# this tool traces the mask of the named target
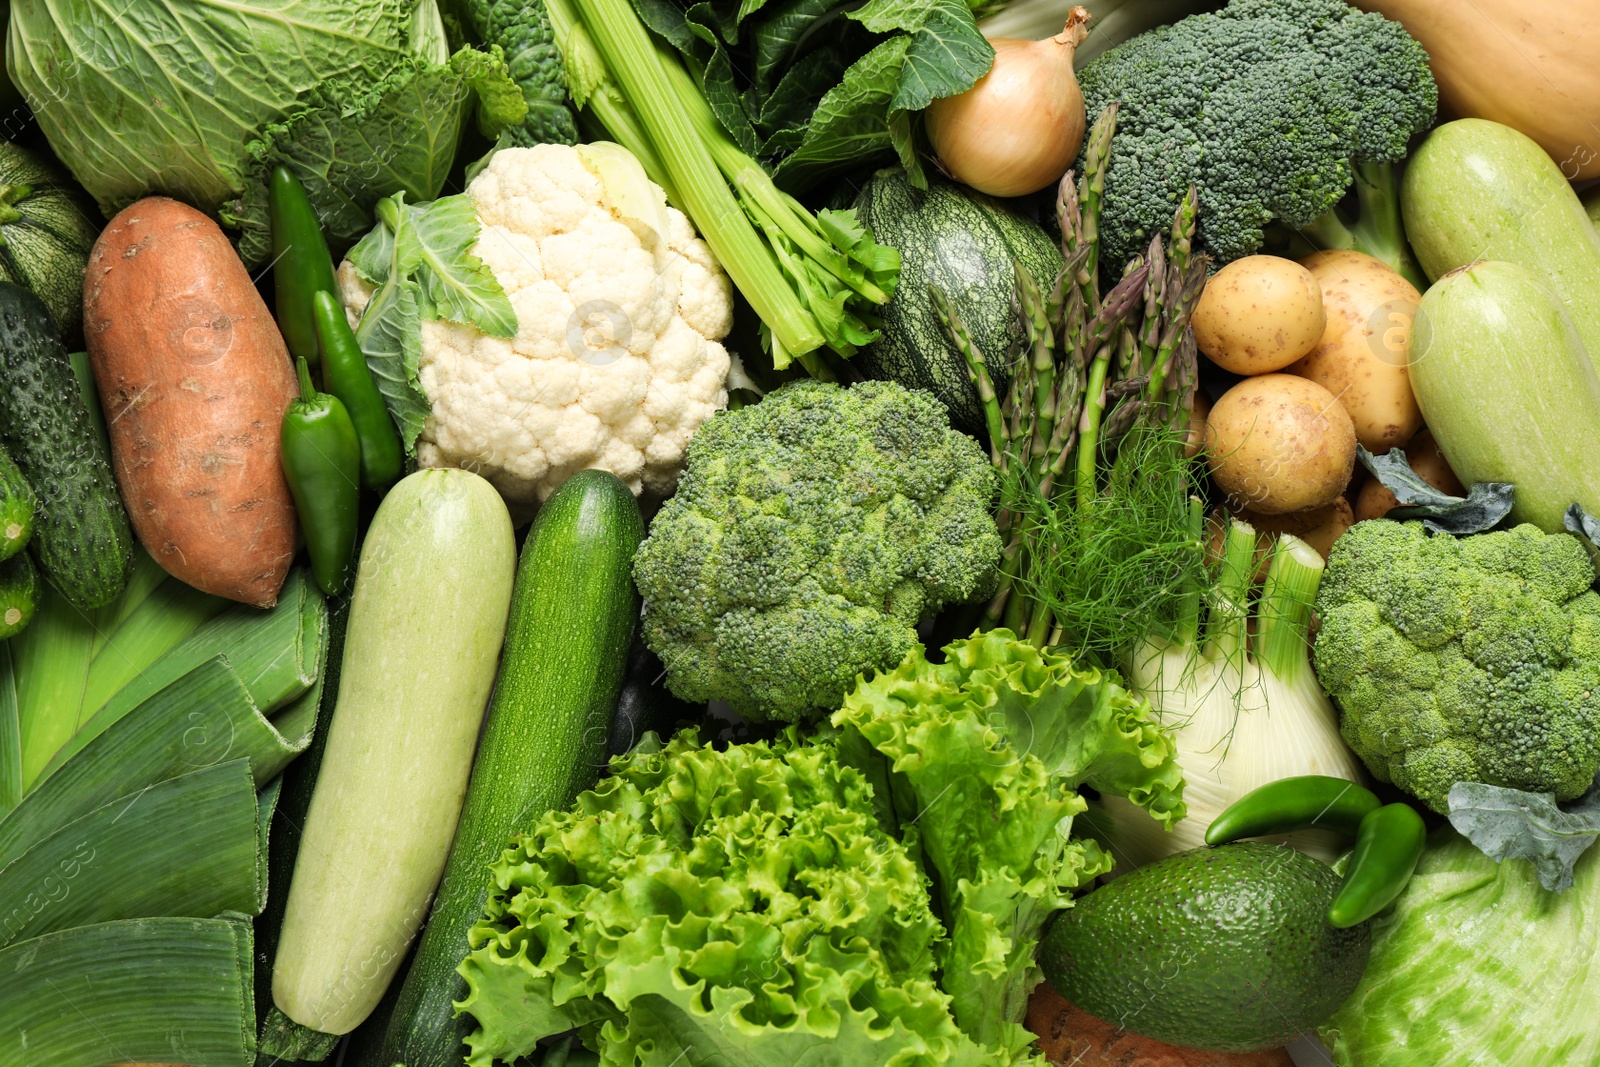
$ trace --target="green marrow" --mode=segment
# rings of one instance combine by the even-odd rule
[[[32,534],[36,504],[32,489],[8,452],[0,447],[0,560],[9,559],[24,547]]]
[[[1533,523],[1548,532],[1561,532],[1565,510],[1576,501],[1592,514],[1600,514],[1600,468],[1593,461],[1594,442],[1600,441],[1600,382],[1571,320],[1555,295],[1529,270],[1511,263],[1484,262],[1444,276],[1427,291],[1419,307],[1410,352],[1410,380],[1426,422],[1454,472],[1464,484],[1487,481],[1510,482],[1516,487],[1512,521]]]
[[[128,518],[115,487],[108,453],[97,436],[78,381],[49,314],[37,296],[18,285],[0,281],[0,439],[35,492],[37,505],[30,548],[46,577],[76,609],[88,610],[106,605],[122,593],[131,572],[133,540]]]
[[[594,783],[605,760],[610,723],[622,681],[640,604],[631,579],[631,560],[644,534],[640,512],[628,487],[608,472],[589,470],[572,475],[542,507],[525,542],[518,571],[500,676],[446,874],[385,1037],[383,1063],[420,1067],[459,1067],[471,1018],[456,1017],[452,1002],[468,995],[456,969],[468,951],[467,932],[481,916],[488,887],[486,868],[518,833],[549,809],[565,807]]]
[[[956,428],[981,437],[986,423],[963,356],[948,342],[929,296],[929,285],[936,285],[951,298],[987,361],[999,395],[1004,398],[1010,378],[1004,369],[1024,341],[1023,327],[1013,309],[1014,262],[1023,265],[1045,293],[1051,290],[1063,263],[1059,249],[1039,226],[1000,202],[951,183],[936,183],[926,190],[915,189],[901,171],[883,171],[871,179],[858,195],[854,206],[879,243],[898,249],[903,265],[893,301],[883,309],[880,338],[852,360],[870,378],[886,379],[932,392],[946,404]]]
[[[1402,205],[1407,235],[1424,269],[1433,279],[1483,259],[1515,263],[1533,273],[1564,305],[1591,361],[1600,360],[1600,239],[1581,202],[1557,164],[1534,140],[1511,128],[1482,119],[1462,119],[1436,128],[1410,158],[1404,175]]]
[[[272,979],[275,1010],[298,1026],[326,1035],[342,1035],[357,1026],[377,1005],[422,921],[445,864],[471,771],[474,749],[504,635],[516,561],[511,522],[503,501],[489,483],[469,471],[422,470],[402,480],[384,497],[366,535],[351,601],[336,702],[289,889]]]

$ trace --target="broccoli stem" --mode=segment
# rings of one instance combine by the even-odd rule
[[[1353,164],[1360,217],[1347,225],[1334,208],[1297,230],[1318,247],[1325,250],[1340,249],[1359,251],[1382,261],[1398,272],[1421,292],[1429,285],[1409,246],[1401,217],[1397,175],[1393,163],[1357,160]]]
[[[1292,680],[1311,670],[1308,654],[1309,644],[1308,628],[1314,601],[1323,574],[1324,562],[1316,550],[1299,538],[1281,535],[1275,548],[1256,613],[1255,657],[1263,669],[1285,680]]]

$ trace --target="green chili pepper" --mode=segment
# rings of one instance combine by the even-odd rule
[[[328,596],[343,593],[351,575],[358,526],[360,447],[356,431],[343,404],[333,395],[317,392],[311,380],[307,360],[297,359],[302,396],[289,404],[283,419],[281,434],[282,464],[296,507],[316,582]]]
[[[1379,808],[1381,802],[1372,792],[1343,778],[1308,775],[1277,780],[1253,790],[1231,805],[1209,825],[1204,839],[1208,845],[1218,845],[1242,838],[1312,829],[1328,829],[1355,835],[1364,818]]]
[[[403,454],[398,433],[342,308],[331,292],[317,292],[312,299],[312,316],[323,361],[323,378],[326,389],[344,403],[360,443],[360,468],[362,485],[370,489],[381,489],[398,478],[402,470]]]
[[[312,297],[319,291],[337,292],[333,262],[317,216],[302,185],[286,167],[279,165],[273,169],[269,185],[269,202],[277,321],[292,358],[303,358],[314,365],[318,359],[317,340],[312,320]]]
[[[1340,890],[1329,909],[1329,923],[1337,928],[1346,928],[1362,923],[1387,907],[1406,886],[1424,849],[1427,830],[1420,815],[1408,804],[1396,803],[1380,807],[1363,818],[1358,831],[1357,841]]]

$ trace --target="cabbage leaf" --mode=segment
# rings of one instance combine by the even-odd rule
[[[1600,851],[1591,850],[1576,863],[1573,886],[1560,894],[1542,888],[1534,865],[1517,858],[1497,863],[1447,826],[1435,831],[1410,883],[1391,909],[1372,920],[1374,947],[1358,989],[1319,1031],[1340,1067],[1413,1067],[1417,1064],[1515,1064],[1519,1067],[1563,1067],[1600,1062],[1600,1032],[1584,1005],[1600,1004],[1600,946],[1593,929],[1600,906]]]
[[[189,0],[175,4],[146,0],[65,0],[13,6],[8,37],[8,67],[54,150],[108,216],[142,197],[156,192],[178,197],[241,230],[241,254],[252,267],[266,260],[265,177],[274,163],[283,162],[302,180],[335,245],[353,240],[369,227],[375,200],[402,189],[417,200],[436,197],[452,163],[465,120],[478,97],[490,102],[480,116],[491,132],[522,117],[520,94],[497,54],[450,54],[435,0]]]

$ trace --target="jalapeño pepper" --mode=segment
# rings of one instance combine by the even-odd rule
[[[1307,775],[1278,780],[1259,787],[1232,804],[1209,825],[1205,837],[1206,844],[1217,845],[1243,838],[1313,829],[1327,829],[1354,835],[1367,815],[1379,808],[1381,803],[1372,792],[1357,784],[1342,778],[1316,775]]]
[[[401,473],[403,457],[399,436],[342,308],[331,292],[317,292],[312,299],[312,314],[323,363],[323,382],[328,391],[344,403],[360,443],[360,471],[362,484],[369,489],[379,489],[393,482]]]
[[[317,340],[312,318],[312,297],[319,291],[337,292],[333,263],[317,216],[302,185],[286,167],[279,165],[273,169],[269,184],[269,207],[277,322],[292,358],[303,358],[314,364],[318,357]]]
[[[1361,821],[1355,846],[1342,885],[1329,910],[1328,916],[1331,926],[1343,928],[1359,925],[1387,907],[1406,886],[1424,849],[1427,830],[1420,815],[1407,804],[1395,803],[1382,806],[1366,815]]]
[[[346,589],[351,574],[358,527],[360,447],[356,431],[344,406],[337,397],[315,391],[305,358],[297,359],[302,396],[289,404],[284,416],[281,431],[282,465],[296,508],[317,584],[327,595],[338,595]]]

